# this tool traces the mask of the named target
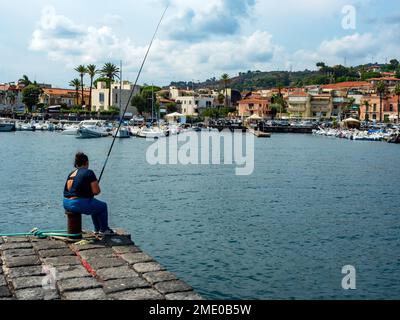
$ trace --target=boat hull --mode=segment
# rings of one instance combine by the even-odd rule
[[[1,124],[0,125],[0,132],[10,132],[15,131],[15,125],[13,124],[3,123]]]
[[[78,137],[76,138],[83,139],[91,139],[100,138],[108,136],[108,134],[103,132],[96,131],[85,128],[82,128],[78,130]]]

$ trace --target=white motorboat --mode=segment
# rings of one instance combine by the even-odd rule
[[[130,131],[130,135],[135,137],[139,135],[138,134],[141,129],[140,127],[136,126],[129,126],[128,129]]]
[[[24,131],[34,131],[36,130],[35,126],[31,123],[22,123],[20,126],[19,130]]]
[[[104,122],[96,120],[90,120],[88,121],[84,121],[80,123],[78,131],[78,137],[76,138],[85,139],[98,138],[105,137],[109,136],[109,132],[107,130],[104,126]]]
[[[121,138],[130,138],[131,136],[129,128],[125,127],[121,127],[116,135],[117,128],[116,127],[113,131],[113,137]]]
[[[165,137],[169,134],[169,132],[158,127],[154,127],[150,128],[145,127],[141,129],[140,130],[137,135],[140,138],[156,139],[160,138]]]
[[[74,136],[78,135],[79,125],[66,125],[68,126],[64,126],[64,130],[62,131],[62,135],[70,135]]]

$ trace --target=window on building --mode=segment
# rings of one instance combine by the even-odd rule
[[[377,104],[374,104],[373,107],[373,112],[376,112],[377,110]]]
[[[104,97],[104,93],[99,93],[99,101],[100,103],[104,103],[105,100],[104,99],[105,95]]]
[[[199,101],[197,99],[195,102],[196,107],[198,104],[199,106]]]
[[[375,114],[373,114],[373,119],[376,120],[377,119],[377,115]]]
[[[393,109],[393,104],[390,104],[390,112],[394,112],[393,111],[394,107]]]

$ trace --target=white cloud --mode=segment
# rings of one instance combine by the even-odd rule
[[[172,40],[155,40],[145,71],[157,79],[162,79],[167,82],[173,78],[192,79],[192,78],[201,79],[224,72],[230,72],[235,73],[247,68],[251,69],[255,66],[264,67],[274,58],[276,53],[280,48],[272,43],[272,36],[266,32],[257,31],[248,37],[244,36],[225,41],[211,40],[198,43],[189,43]],[[48,7],[43,10],[41,18],[36,29],[33,34],[30,49],[36,51],[46,52],[51,60],[59,61],[65,64],[68,69],[80,64],[95,63],[101,64],[107,61],[123,60],[128,74],[132,76],[139,67],[147,48],[135,45],[129,38],[120,39],[109,26],[95,27],[75,24],[71,19],[57,14],[53,7]]]
[[[342,64],[346,56],[349,64],[371,62],[372,55],[378,60],[395,57],[400,48],[399,25],[389,25],[379,30],[372,28],[366,33],[359,32],[341,37],[335,37],[305,48],[300,48],[291,52],[276,43],[271,34],[258,26],[249,31],[247,35],[242,34],[228,35],[223,37],[213,36],[198,42],[177,41],[168,37],[155,40],[142,80],[166,83],[172,80],[203,80],[226,72],[233,75],[240,71],[253,70],[289,70],[290,66],[294,70],[315,69],[316,62],[324,61],[330,64]],[[108,16],[109,20],[101,20],[103,25],[97,26],[80,24],[65,16],[58,14],[53,7],[45,7],[31,39],[30,49],[47,54],[50,59],[62,63],[68,71],[79,64],[95,63],[100,66],[105,62],[112,61],[117,63],[121,58],[124,62],[125,75],[131,79],[135,77],[147,47],[139,44],[127,37],[119,37],[111,26],[122,21],[116,16]],[[304,4],[307,8],[314,6],[320,9],[325,8],[328,12],[335,4],[330,0],[323,4],[315,0],[310,0]],[[203,13],[221,4],[221,0],[211,0],[194,17],[203,17]],[[174,0],[175,6],[184,0]],[[286,0],[285,4],[294,2],[294,0]],[[175,17],[182,10],[176,10]],[[258,7],[262,1],[257,1]]]

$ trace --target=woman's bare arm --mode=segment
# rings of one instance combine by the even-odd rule
[[[99,187],[99,182],[97,181],[93,182],[91,184],[92,193],[96,196],[100,194],[101,192],[100,185]]]

